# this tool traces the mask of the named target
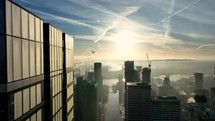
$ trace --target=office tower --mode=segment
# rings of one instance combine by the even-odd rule
[[[62,90],[63,94],[63,121],[73,121],[74,119],[74,94],[73,89],[74,85],[73,70],[74,57],[73,52],[74,50],[73,45],[74,39],[73,37],[68,35],[68,34],[63,33],[63,83],[62,87],[63,86]]]
[[[43,106],[44,102],[43,97],[43,83],[44,79],[43,62],[43,22],[40,18],[29,12],[13,2],[6,0],[0,0],[0,49],[1,47],[0,56],[0,118],[1,121],[21,121],[26,120],[37,121],[41,121],[42,119]]]
[[[63,118],[62,111],[62,100],[63,92],[62,94],[63,74],[63,51],[62,32],[48,23],[44,24],[44,70],[45,74],[44,89],[45,109],[44,113],[45,115],[45,121],[53,121],[55,120],[62,121],[62,116]]]
[[[194,73],[195,87],[195,89],[202,89],[203,85],[203,73]]]
[[[141,82],[142,76],[141,78],[141,74],[142,66],[136,66],[135,75],[135,81],[137,82]]]
[[[125,81],[128,82],[134,82],[135,80],[135,76],[134,65],[134,61],[126,61],[124,62],[125,68]]]
[[[97,118],[98,109],[97,106],[97,90],[96,83],[88,82],[85,77],[78,77],[77,80],[77,84],[75,86],[75,117],[75,121],[98,121]]]
[[[96,63],[94,63],[94,74],[95,82],[97,82],[101,84],[103,84],[102,81],[102,64],[98,62]]]
[[[151,79],[150,81],[151,77],[150,79],[151,72],[151,69],[149,68],[143,68],[142,71],[142,82],[145,83],[150,83]]]
[[[73,42],[73,38],[66,34],[61,32],[61,31],[51,25],[45,22],[44,27],[44,68],[45,74],[44,89],[45,109],[44,113],[45,117],[45,121],[56,121],[54,120],[61,121],[69,121],[73,120],[74,116],[74,108],[73,99],[74,101],[73,92]]]
[[[211,101],[210,104],[211,102],[211,107],[215,112],[215,87],[211,88]]]
[[[160,96],[162,97],[157,97],[152,99],[152,121],[181,121],[181,114],[180,99],[179,101],[176,97]]]
[[[151,119],[151,85],[150,85],[146,83],[128,82],[127,82],[125,86],[125,121],[150,121]]]
[[[163,81],[163,85],[159,87],[159,96],[173,96],[173,90],[170,84],[170,82],[169,77],[165,77]]]
[[[102,63],[98,62],[94,63],[94,79],[95,79],[94,83],[98,83],[96,84],[97,92],[97,112],[98,110],[97,117],[97,121],[103,121],[104,119],[104,107],[103,100],[104,102],[103,98],[104,100],[103,91],[103,84],[102,69]]]

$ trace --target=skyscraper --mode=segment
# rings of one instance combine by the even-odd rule
[[[201,89],[202,89],[203,85],[203,73],[194,73],[195,87],[196,90]]]
[[[134,65],[134,61],[125,61],[124,66],[125,64],[125,81],[128,82],[134,82],[135,80],[135,76]]]
[[[125,121],[150,121],[151,119],[151,87],[150,85],[146,83],[128,82],[127,82],[125,86]]]
[[[159,87],[159,96],[173,96],[173,90],[170,84],[170,82],[169,77],[165,77],[163,81],[163,85]]]
[[[63,33],[63,83],[62,87],[63,97],[62,102],[63,100],[63,121],[73,121],[74,119],[74,88],[73,90],[74,84],[73,69],[74,57],[74,48],[73,41],[74,43],[74,38],[65,33]]]
[[[215,112],[215,87],[211,88],[211,101],[210,104],[211,102],[211,107]]]
[[[162,97],[157,97],[152,99],[152,121],[181,121],[181,112],[180,101],[175,97],[168,97],[164,96]]]
[[[94,75],[95,79],[95,82],[97,82],[102,85],[103,85],[102,72],[102,64],[99,62],[95,63],[94,64],[94,73],[95,77]]]
[[[143,68],[142,71],[142,82],[145,83],[150,83],[151,78],[150,74],[151,76],[151,69],[149,68]]]
[[[40,121],[42,120],[42,115],[44,102],[43,97],[43,85],[44,80],[43,61],[43,22],[40,18],[21,7],[13,2],[6,0],[0,0],[0,49],[1,47],[0,56],[0,113],[0,121],[21,121],[25,120]]]

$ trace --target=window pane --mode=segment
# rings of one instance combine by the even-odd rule
[[[12,41],[12,37],[8,36],[7,37],[7,72],[8,82],[14,81],[13,80],[13,48],[12,50],[13,45]]]
[[[43,42],[43,21],[41,19],[40,23],[41,27],[41,42]]]
[[[29,30],[28,22],[28,13],[24,10],[23,9],[21,10],[22,16],[22,38],[26,38],[27,40],[28,36],[28,31],[29,33],[28,28]]]
[[[17,38],[13,38],[13,59],[14,73],[14,80],[16,80],[21,79],[22,75],[21,71],[22,72],[21,64],[22,66],[21,59],[22,61],[21,56],[21,40]]]
[[[36,121],[36,114],[35,114],[31,116],[31,121]]]
[[[31,92],[31,108],[35,107],[36,105],[36,97],[35,99],[36,95],[35,90],[35,86],[33,86],[29,89],[32,89],[30,90]]]
[[[30,98],[29,88],[28,88],[24,90],[23,93],[23,113],[27,113],[25,112],[29,111],[30,107],[30,102],[29,98]]]
[[[35,76],[35,42],[33,42],[29,41],[30,45],[30,76]]]
[[[7,34],[11,35],[13,33],[11,31],[12,29],[11,26],[12,28],[11,24],[12,26],[11,17],[11,2],[7,1],[6,2],[6,24]]]
[[[42,121],[42,111],[40,109],[37,113],[37,121]]]
[[[40,23],[40,19],[39,19],[35,17],[36,30],[35,28],[36,32],[36,41],[40,42],[41,41],[40,38],[40,33],[41,35],[40,30],[40,26],[41,28]]]
[[[40,53],[41,55],[40,48],[41,50],[40,46],[40,43],[36,43],[36,73],[37,75],[41,74],[41,59],[40,56],[41,58]]]
[[[35,32],[34,34],[35,30],[34,23],[35,25],[34,21],[35,22],[34,18],[36,18],[31,14],[29,14],[29,35],[30,33],[29,37],[31,40],[35,40]]]
[[[22,59],[23,69],[23,78],[25,78],[29,77],[29,42],[26,40],[22,40],[22,55],[23,59],[22,57],[23,61]]]
[[[41,88],[41,84],[38,84],[37,87],[37,104],[41,103],[41,97],[42,99],[41,95],[41,91],[42,93]]]
[[[14,96],[14,118],[16,119],[22,115],[22,91],[15,93]]]
[[[12,5],[12,18],[13,22],[12,20],[13,26],[13,35],[16,36],[20,37],[21,35],[21,31],[20,33],[21,29],[21,25],[20,20],[21,22],[20,17],[20,8],[17,6],[13,4]]]

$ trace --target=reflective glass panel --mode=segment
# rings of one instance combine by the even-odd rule
[[[26,40],[22,40],[22,57],[23,71],[23,78],[25,78],[29,77],[29,42]]]
[[[12,4],[12,23],[13,27],[12,25],[13,29],[13,35],[16,36],[20,37],[21,35],[21,13],[20,15],[21,11],[20,13],[20,8],[14,4]]]
[[[28,13],[24,10],[22,8],[21,12],[22,16],[22,38],[26,38],[27,40],[28,37],[29,32],[28,34],[29,31],[27,30],[29,30],[28,21]]]
[[[29,111],[30,107],[30,97],[29,88],[28,88],[24,90],[23,93],[23,113],[27,113],[25,112]]]
[[[16,119],[22,115],[22,91],[15,93],[14,96],[14,119]]]
[[[35,42],[29,41],[30,45],[30,76],[35,76],[35,64],[36,66],[35,61],[36,63],[35,58],[35,53],[36,55],[35,50]]]
[[[12,37],[8,36],[7,37],[7,76],[8,82],[14,81],[13,80],[13,46]]]
[[[7,34],[11,35],[12,33],[12,27],[11,24],[12,26],[11,16],[12,18],[11,11],[11,2],[7,1],[6,2],[6,24]]]
[[[23,64],[21,62],[22,58],[21,60],[22,55],[21,46],[21,40],[18,38],[13,38],[13,59],[14,73],[14,80],[16,80],[21,79],[22,75],[22,69],[21,65]]]

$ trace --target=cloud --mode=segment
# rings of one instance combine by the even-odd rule
[[[215,44],[202,44],[204,45],[200,45],[197,49],[196,47],[196,50],[205,49],[213,47],[215,47]]]
[[[39,7],[39,5],[35,4],[34,3],[29,1],[30,0],[19,0],[22,2],[35,6]],[[14,0],[14,1],[15,1],[16,0]]]
[[[74,20],[70,18],[63,17],[53,14],[48,13],[41,11],[33,9],[29,9],[32,11],[45,16],[47,20],[48,19],[53,19],[63,21],[67,23],[69,23],[75,25],[81,26],[88,27],[92,29],[99,30],[99,28],[93,26],[86,23],[81,22],[77,20]]]

